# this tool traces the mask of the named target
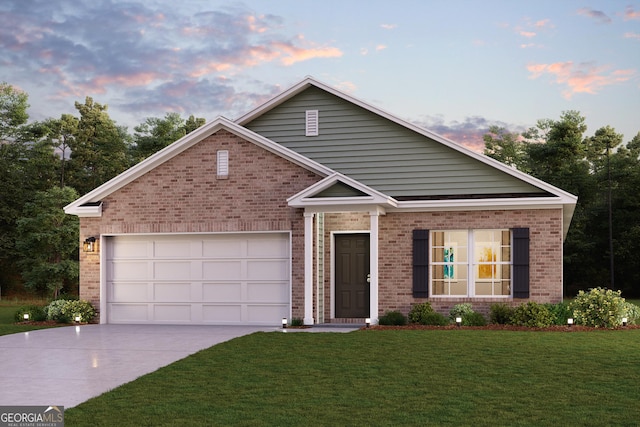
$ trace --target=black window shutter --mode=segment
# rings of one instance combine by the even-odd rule
[[[429,230],[421,230],[417,229],[413,231],[413,297],[418,298],[425,298],[429,296],[428,282],[429,266]]]
[[[530,256],[529,245],[530,241],[529,232],[529,228],[512,228],[513,238],[513,294],[514,298],[529,298],[530,294],[529,289],[529,270]]]

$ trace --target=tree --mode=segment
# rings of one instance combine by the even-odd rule
[[[22,216],[17,222],[17,233],[16,248],[22,256],[18,262],[26,287],[39,292],[48,291],[52,293],[53,298],[57,298],[61,290],[66,286],[77,285],[78,273],[78,240],[79,226],[77,217],[65,214],[62,208],[69,203],[78,198],[78,193],[70,187],[54,187],[48,190],[36,192],[31,200],[25,205]]]
[[[8,138],[15,137],[21,126],[27,122],[28,118],[27,110],[29,106],[28,101],[28,95],[5,82],[0,82],[0,142]]]
[[[79,120],[75,117],[69,114],[62,114],[60,119],[48,119],[44,124],[46,131],[47,142],[54,148],[59,158],[59,185],[64,188],[66,181],[66,165],[70,156],[70,148],[74,141],[78,130]]]
[[[76,136],[67,141],[71,150],[71,157],[69,163],[67,182],[81,194],[84,194],[122,172],[129,166],[127,141],[122,132],[111,119],[107,112],[107,106],[94,102],[91,97],[86,97],[84,105],[76,102],[75,106],[80,114]]]
[[[520,140],[520,134],[508,132],[505,128],[494,125],[490,127],[489,132],[483,136],[485,144],[484,154],[505,164],[523,170],[526,165],[525,160],[525,146]]]
[[[206,121],[202,118],[195,118],[192,114],[185,123],[178,113],[167,113],[164,118],[148,118],[141,124],[135,127],[134,144],[132,147],[132,159],[136,163],[151,155],[167,146],[203,125]]]

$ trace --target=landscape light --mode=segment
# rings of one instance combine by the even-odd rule
[[[23,317],[25,321],[28,321],[30,316],[29,313],[24,313]]]
[[[622,320],[622,326],[625,326],[626,327],[628,322],[628,318],[627,317],[623,317]]]
[[[369,328],[371,324],[371,320],[370,318],[366,318],[365,320],[366,328]]]
[[[571,327],[574,323],[574,319],[572,318],[568,318],[567,321],[568,326]]]
[[[283,329],[286,328],[287,324],[287,318],[282,318],[282,327]]]
[[[76,315],[75,318],[75,322],[79,323],[81,321],[81,317],[80,315]]]

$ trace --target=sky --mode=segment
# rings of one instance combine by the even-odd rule
[[[559,119],[563,111],[576,110],[586,117],[587,137],[607,124],[623,135],[625,144],[640,131],[640,0],[625,0],[394,0],[271,0],[229,1],[161,0],[1,0],[0,5],[0,80],[28,93],[30,121],[59,117],[63,113],[78,115],[74,105],[89,96],[107,106],[110,117],[133,133],[133,128],[149,117],[162,117],[170,111],[212,120],[219,116],[235,119],[291,86],[310,76],[380,109],[479,151],[489,126],[497,125],[516,133],[536,125],[538,119]]]

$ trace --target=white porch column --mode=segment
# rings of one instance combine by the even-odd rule
[[[378,245],[379,211],[371,211],[370,214],[370,314],[371,324],[378,324],[378,310],[379,306],[378,293]]]
[[[305,212],[304,215],[304,319],[303,321],[305,325],[314,325],[313,310],[313,223],[314,213]]]

